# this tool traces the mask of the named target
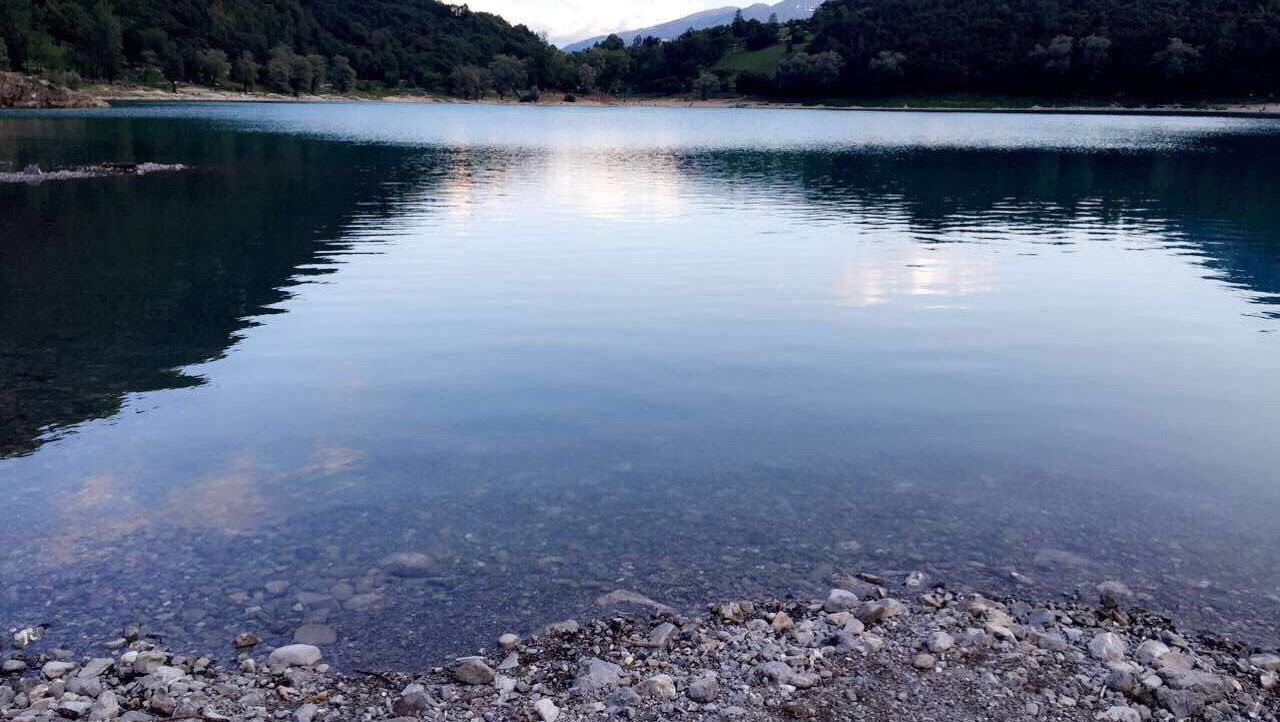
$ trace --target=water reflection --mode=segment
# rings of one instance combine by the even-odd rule
[[[1254,639],[1274,639],[1280,580],[1271,553],[1279,543],[1274,345],[1280,264],[1274,168],[1280,148],[1259,124],[1159,119],[958,118],[833,114],[586,113],[567,131],[562,114],[517,116],[512,109],[336,109],[209,107],[0,118],[0,163],[61,165],[139,159],[195,165],[183,175],[0,187],[0,480],[25,523],[0,530],[0,619],[22,624],[48,604],[68,612],[85,641],[104,636],[125,617],[153,618],[173,643],[217,648],[248,626],[279,642],[303,621],[334,624],[341,638],[335,662],[412,665],[559,617],[589,613],[599,592],[627,586],[677,605],[728,595],[820,590],[834,569],[922,570],[949,582],[999,590],[1021,579],[1045,597],[1123,575],[1150,603]],[[379,560],[400,550],[428,554],[434,564],[417,577],[389,573]]]
[[[244,330],[288,297],[294,285],[330,271],[325,258],[355,212],[384,212],[397,196],[398,165],[408,160],[405,151],[317,143],[271,135],[188,133],[182,128],[155,122],[134,130],[130,123],[63,127],[62,121],[2,121],[15,140],[0,148],[18,166],[31,160],[32,145],[55,152],[41,160],[51,168],[111,159],[183,158],[199,167],[183,176],[97,179],[33,186],[0,186],[0,341],[0,456],[30,453],[45,439],[79,422],[116,414],[126,393],[192,387],[204,381],[183,368],[222,356]]]

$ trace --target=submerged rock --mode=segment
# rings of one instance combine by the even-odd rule
[[[429,575],[434,567],[434,560],[427,554],[415,552],[400,552],[391,554],[383,558],[380,565],[387,573],[402,577],[420,577]]]
[[[663,612],[674,612],[672,608],[667,605],[657,602],[644,595],[632,591],[619,589],[599,597],[595,601],[596,606],[607,607],[625,605],[633,605],[646,607]]]
[[[295,643],[317,646],[334,644],[337,640],[337,634],[333,627],[323,624],[306,624],[296,629],[292,637]]]

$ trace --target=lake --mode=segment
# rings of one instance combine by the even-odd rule
[[[825,594],[833,572],[874,571],[897,583],[914,570],[957,590],[1093,597],[1097,582],[1123,579],[1143,602],[1191,626],[1263,644],[1280,640],[1280,121],[1239,118],[624,108],[554,108],[374,104],[127,105],[104,111],[0,113],[0,173],[142,160],[188,168],[140,175],[0,183],[0,492],[0,627],[50,622],[59,646],[91,648],[141,619],[171,647],[230,655],[229,638],[250,629],[279,644],[308,621],[337,631],[325,655],[341,668],[419,667],[552,621],[601,613],[596,597],[623,588],[685,610],[728,597]]]

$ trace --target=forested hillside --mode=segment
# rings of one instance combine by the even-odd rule
[[[485,68],[501,54],[524,62],[528,82],[541,83],[551,61],[561,59],[560,53],[523,26],[514,28],[501,18],[429,0],[0,0],[0,65],[31,72],[73,72],[85,78],[247,84],[259,83],[305,92],[326,82],[343,88],[359,78],[385,84],[437,89],[449,87],[453,73],[466,64]]]
[[[831,0],[812,18],[810,53],[836,52],[843,61],[841,88],[853,92],[895,89],[919,91],[964,90],[1106,94],[1117,93],[1249,93],[1276,92],[1280,78],[1280,0]]]
[[[607,89],[666,93],[679,88],[705,94],[730,90],[784,97],[854,97],[951,92],[1023,94],[1045,97],[1131,97],[1135,98],[1273,95],[1280,91],[1280,0],[829,0],[808,20],[779,24],[740,19],[728,26],[690,32],[671,42],[640,41],[624,46],[617,38],[572,58],[605,76]]]
[[[344,92],[357,83],[375,88],[416,88],[481,98],[490,92],[536,98],[538,87],[574,92],[723,95],[735,93],[793,99],[977,93],[1058,98],[1111,98],[1132,99],[1273,96],[1280,92],[1280,0],[829,0],[809,19],[782,23],[737,17],[732,24],[685,33],[675,40],[610,38],[590,49],[565,55],[522,26],[513,27],[499,17],[429,0],[0,0],[0,66],[65,78],[124,79],[159,85],[187,81],[307,93],[329,88]]]

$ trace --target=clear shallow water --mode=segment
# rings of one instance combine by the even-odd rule
[[[954,586],[1002,591],[1020,574],[1029,594],[1049,597],[1117,578],[1186,622],[1274,645],[1280,608],[1280,423],[1280,123],[1206,118],[394,106],[389,105],[141,105],[71,114],[0,113],[0,171],[133,160],[193,165],[186,173],[0,186],[0,486],[8,502],[0,538],[0,625],[53,621],[62,646],[106,639],[125,621],[148,619],[168,643],[225,651],[232,634],[252,628],[279,642],[306,620],[330,623],[340,636],[328,655],[343,665],[414,666],[567,616],[591,614],[597,594],[626,587],[679,607],[737,595],[824,592],[832,570],[923,571]],[[378,560],[400,550],[430,554],[432,569],[411,579],[385,574]],[[287,593],[265,593],[269,581],[290,581]]]

